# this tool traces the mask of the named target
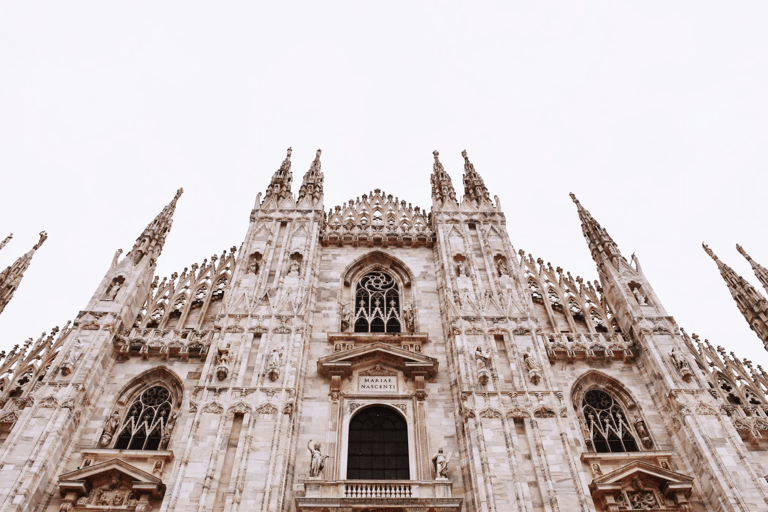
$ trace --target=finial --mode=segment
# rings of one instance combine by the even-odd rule
[[[705,251],[713,260],[718,261],[719,261],[717,256],[714,253],[709,247],[709,246],[702,242],[702,246]]]
[[[578,199],[576,198],[575,194],[571,192],[569,195],[575,204],[580,205],[580,203]]]
[[[289,147],[287,150],[287,158],[290,159],[292,152],[292,147]]]
[[[467,163],[469,162],[468,157],[468,155],[466,149],[464,149],[461,154]]]
[[[39,239],[38,243],[33,246],[34,250],[37,250],[44,242],[48,237],[47,233],[45,231],[41,231],[39,234]]]
[[[751,261],[751,258],[746,252],[743,248],[743,247],[738,244],[736,244],[736,247],[739,253],[743,255],[747,260]]]
[[[433,151],[434,158],[436,163],[439,163],[439,160],[438,155],[439,157],[439,152],[436,150]]]

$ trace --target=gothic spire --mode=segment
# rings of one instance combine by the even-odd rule
[[[569,193],[570,196],[577,207],[578,212],[582,225],[583,234],[588,244],[594,260],[598,265],[607,259],[617,268],[621,257],[618,247],[606,230],[591,216],[590,212],[583,207],[573,193]]]
[[[464,159],[464,171],[463,180],[465,193],[465,197],[474,202],[479,207],[485,198],[490,204],[490,196],[482,178],[475,170],[474,166],[468,159],[467,151],[463,150],[461,153]]]
[[[11,299],[14,293],[18,287],[23,277],[24,273],[30,265],[33,256],[35,252],[44,242],[47,238],[47,233],[44,231],[39,234],[40,238],[30,251],[25,254],[18,259],[10,266],[0,273],[0,313],[2,312]],[[10,238],[10,236],[3,241],[2,245],[5,245]]]
[[[702,243],[704,250],[716,263],[722,276],[725,281],[732,296],[751,328],[763,342],[764,346],[768,351],[768,301],[747,281],[727,265],[722,262],[706,244]]]
[[[316,153],[316,156],[309,169],[305,174],[298,195],[298,201],[307,196],[309,196],[313,201],[317,201],[323,194],[323,183],[324,177],[321,168],[320,156],[322,152],[319,148]]]
[[[273,196],[277,198],[278,201],[291,196],[291,185],[292,181],[291,162],[290,158],[291,158],[292,149],[290,146],[287,150],[287,155],[280,167],[274,174],[268,187],[264,199],[266,200]],[[319,166],[319,154],[316,160]]]
[[[432,198],[438,202],[441,207],[448,200],[456,201],[456,194],[450,177],[445,171],[442,164],[439,160],[439,153],[436,149],[433,153],[434,157],[433,171],[431,176],[432,192]]]
[[[751,265],[756,276],[767,292],[768,290],[768,269],[767,269],[758,263],[753,260],[739,244],[735,244],[737,249],[748,261]]]
[[[0,249],[1,249],[12,239],[13,235],[12,233],[0,242]]]
[[[137,239],[133,247],[126,257],[131,258],[135,265],[146,255],[150,255],[150,265],[153,265],[160,254],[164,245],[166,237],[172,226],[173,216],[177,201],[183,192],[183,188],[179,188],[171,202],[153,219]]]

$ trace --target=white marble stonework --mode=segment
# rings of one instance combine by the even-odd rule
[[[584,280],[514,248],[503,211],[464,152],[463,193],[456,190],[436,151],[430,181],[433,202],[427,210],[377,190],[325,210],[320,150],[300,182],[294,184],[290,150],[263,194],[258,194],[244,238],[229,249],[162,279],[154,274],[181,192],[154,218],[125,255],[118,251],[91,299],[69,324],[11,351],[0,363],[0,512],[45,511],[216,512],[259,511],[369,511],[564,512],[653,510],[746,512],[768,509],[768,374],[681,329],[663,306],[634,255],[627,261],[604,227],[573,197],[599,281]],[[766,320],[758,295],[712,254],[741,309],[760,336]],[[758,277],[766,269],[753,262]]]

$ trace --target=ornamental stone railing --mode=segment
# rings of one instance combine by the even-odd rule
[[[349,480],[327,481],[316,479],[308,479],[303,482],[303,497],[299,483],[296,503],[299,511],[313,510],[317,508],[346,506],[367,507],[403,506],[413,510],[427,510],[431,507],[443,510],[461,510],[462,498],[452,498],[452,484],[449,480],[426,481],[400,480]]]

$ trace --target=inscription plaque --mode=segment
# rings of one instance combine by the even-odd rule
[[[358,376],[358,392],[377,393],[396,393],[398,390],[397,376]]]

